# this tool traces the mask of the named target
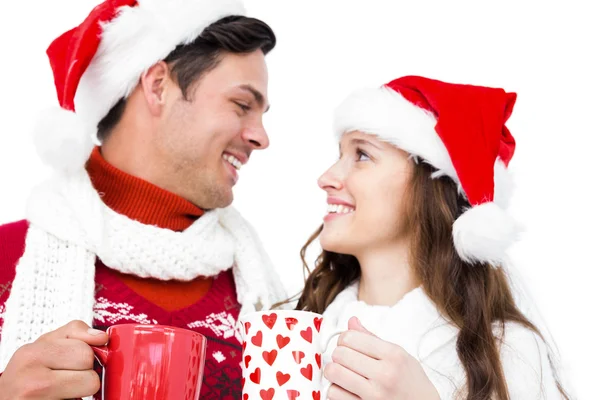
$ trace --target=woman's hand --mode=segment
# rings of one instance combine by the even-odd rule
[[[382,340],[364,328],[358,319],[354,317],[348,322],[348,330],[340,335],[337,346],[332,355],[332,362],[325,367],[325,377],[333,384],[328,393],[328,399],[337,400],[350,400],[359,399],[370,400],[383,399],[390,400],[394,399],[405,400],[413,399],[428,400],[440,400],[439,395],[418,361],[406,352],[402,347]]]

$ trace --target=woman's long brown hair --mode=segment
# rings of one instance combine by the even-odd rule
[[[411,263],[425,293],[430,297],[437,307],[459,330],[456,346],[457,352],[466,373],[466,386],[463,390],[468,400],[509,399],[508,390],[492,325],[499,323],[503,332],[505,322],[519,323],[542,337],[541,333],[523,314],[517,307],[504,270],[487,264],[471,265],[460,259],[453,245],[452,228],[454,221],[470,206],[466,199],[458,192],[456,184],[448,177],[432,178],[434,168],[424,162],[417,162],[411,179],[407,187],[406,217],[411,238]],[[301,255],[305,269],[309,272],[305,287],[298,302],[297,309],[322,313],[341,291],[361,276],[359,261],[353,256],[323,251],[317,259],[315,268],[311,273],[305,259],[307,248],[320,234],[322,226],[309,240],[301,250]],[[557,387],[564,397],[569,398],[557,380]]]

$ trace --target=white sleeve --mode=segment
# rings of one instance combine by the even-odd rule
[[[547,346],[539,336],[530,330],[516,323],[506,323],[504,338],[500,348],[500,356],[509,392],[509,398],[513,400],[533,400],[537,399],[552,400],[563,398],[556,384],[549,359]]]

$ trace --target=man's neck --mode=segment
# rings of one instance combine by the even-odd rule
[[[152,225],[175,231],[182,231],[187,228],[203,214],[203,210],[182,198],[141,179],[128,174],[108,163],[103,157],[99,148],[95,148],[86,166],[92,182],[105,204],[116,212],[147,225]],[[125,274],[109,269],[110,273],[138,294],[151,302],[168,311],[173,311],[187,307],[195,303],[207,293],[212,284],[212,279],[203,277],[187,282],[162,281]]]
[[[116,212],[147,225],[153,225],[176,231],[183,231],[203,214],[203,210],[186,200],[172,193],[158,187],[149,182],[129,174],[113,166],[104,159],[100,148],[95,148],[92,153],[86,165],[87,170],[93,185],[100,195],[104,203]]]

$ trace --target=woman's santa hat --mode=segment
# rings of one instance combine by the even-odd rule
[[[106,0],[97,6],[81,24],[57,38],[49,47],[47,52],[53,72],[60,108],[49,110],[38,120],[34,131],[37,150],[43,161],[62,171],[73,171],[83,166],[90,154],[96,139],[97,125],[120,99],[129,96],[138,83],[143,73],[156,63],[162,60],[178,46],[188,44],[195,40],[206,27],[222,18],[233,15],[245,15],[244,7],[239,0]]]
[[[421,158],[438,170],[432,178],[446,175],[453,179],[472,207],[466,211],[454,222],[453,229],[454,244],[460,258],[470,263],[488,263],[499,266],[505,259],[506,250],[517,239],[519,228],[515,221],[506,213],[513,181],[506,170],[515,150],[515,141],[505,124],[511,114],[516,98],[516,93],[507,93],[503,89],[448,83],[416,76],[407,76],[392,81],[378,88],[360,90],[352,94],[336,109],[334,128],[339,138],[346,132],[359,131],[375,135],[380,139]]]

